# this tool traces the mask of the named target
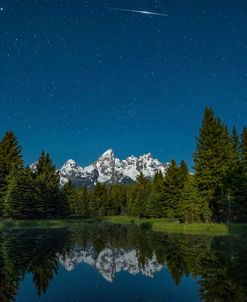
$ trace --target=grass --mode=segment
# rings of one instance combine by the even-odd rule
[[[0,221],[0,230],[8,229],[29,228],[59,228],[68,226],[73,225],[77,225],[85,223],[98,223],[102,221],[115,224],[134,224],[144,228],[159,232],[174,233],[179,233],[201,235],[225,236],[230,234],[247,233],[247,224],[229,224],[231,225],[224,224],[204,223],[186,224],[188,223],[169,222],[162,218],[150,218],[152,219],[134,217],[128,216],[108,216],[101,219],[87,219],[81,218],[59,219],[35,220],[22,220]]]
[[[163,219],[157,219],[153,218],[149,219],[126,216],[113,216],[109,217],[105,217],[104,220],[111,223],[122,224],[137,224],[137,225],[152,229],[154,231],[172,233],[196,234],[201,235],[214,235],[224,236],[235,233],[246,232],[247,234],[247,224],[233,224],[229,225],[225,224],[205,223],[198,223],[190,224],[186,223],[170,222],[166,221]]]
[[[31,220],[19,220],[1,221],[0,224],[0,230],[8,229],[10,228],[14,229],[21,228],[58,228],[65,227],[72,224],[75,225],[75,224],[88,223],[92,223],[99,222],[99,220],[95,219],[82,219],[76,218],[78,219],[51,219]]]
[[[229,229],[227,225],[221,224],[197,224],[167,223],[163,223],[157,222],[152,225],[152,229],[155,231],[167,232],[180,233],[191,234],[220,235],[228,235],[229,233]]]

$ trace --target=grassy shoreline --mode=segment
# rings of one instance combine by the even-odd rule
[[[128,225],[131,224],[139,226],[153,231],[169,233],[178,233],[200,235],[211,235],[226,236],[232,234],[243,233],[247,233],[247,224],[231,224],[229,225],[221,223],[220,224],[212,223],[198,223],[192,224],[172,222],[168,222],[161,218],[149,218],[151,219],[126,216],[107,216],[102,218],[93,218],[89,219],[81,218],[52,219],[32,220],[22,220],[0,221],[0,230],[24,228],[56,228],[65,227],[71,225],[79,225],[85,223],[99,223],[104,222],[114,224],[124,224]]]
[[[133,217],[127,216],[111,216],[107,217],[104,217],[104,221],[111,223],[118,224],[133,224],[149,228],[154,231],[160,232],[175,233],[179,233],[201,235],[218,235],[225,236],[231,234],[241,233],[243,232],[247,233],[247,224],[229,224],[231,225],[220,223],[198,223],[190,224],[186,223],[168,222],[163,219],[159,218],[149,218],[151,219]]]
[[[27,220],[20,220],[0,221],[0,231],[3,230],[8,229],[29,228],[45,228],[47,227],[52,228],[56,228],[65,227],[69,225],[76,225],[84,223],[93,223],[101,221],[102,220],[96,219],[75,218],[68,218],[64,219],[47,219]]]

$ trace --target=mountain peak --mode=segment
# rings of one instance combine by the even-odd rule
[[[145,153],[147,154],[143,154],[143,155],[139,157],[142,158],[147,158],[148,159],[153,158],[152,154],[150,153]]]
[[[66,161],[62,167],[61,170],[68,169],[73,169],[78,167],[78,165],[76,161],[72,159],[70,159]]]
[[[111,149],[109,149],[105,151],[100,157],[104,157],[115,156],[113,150]]]
[[[108,149],[93,163],[89,166],[83,168],[78,165],[75,160],[71,159],[64,164],[60,170],[60,180],[61,186],[70,180],[76,185],[79,186],[83,186],[92,187],[99,183],[111,184],[124,183],[126,184],[135,182],[138,175],[142,172],[146,178],[152,179],[156,172],[160,171],[165,174],[169,165],[160,162],[152,157],[151,152],[138,157],[133,156],[133,155],[124,160],[121,160],[115,157],[115,155],[112,149]]]
[[[68,164],[73,165],[77,165],[77,162],[75,160],[71,159],[70,159],[68,160],[67,160],[65,164],[67,164],[70,165]]]

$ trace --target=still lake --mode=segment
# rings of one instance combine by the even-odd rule
[[[84,224],[58,228],[25,228],[4,230],[0,231],[0,301],[6,302],[11,301],[25,302],[40,301],[60,302],[77,301],[170,301],[175,302],[186,301],[247,301],[247,235],[236,234],[228,236],[207,236],[159,233],[132,225],[114,225],[103,223],[88,224]]]

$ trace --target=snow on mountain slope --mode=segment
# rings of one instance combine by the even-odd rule
[[[126,271],[133,275],[135,275],[139,273],[151,278],[153,278],[156,273],[162,270],[164,266],[158,263],[155,254],[150,259],[146,259],[145,264],[141,264],[138,260],[138,252],[134,249],[113,248],[109,246],[103,249],[98,255],[92,246],[88,246],[87,248],[83,249],[78,248],[73,251],[68,255],[63,256],[59,256],[60,262],[67,271],[72,271],[75,267],[81,263],[86,263],[93,267],[109,282],[113,282],[117,272]]]
[[[154,159],[150,153],[143,155],[139,157],[131,156],[126,159],[121,161],[120,159],[116,158],[114,153],[112,149],[109,149],[100,156],[94,163],[87,167],[83,168],[78,165],[74,160],[70,160],[66,162],[60,170],[60,181],[62,186],[70,179],[75,185],[80,186],[84,185],[90,187],[94,186],[97,183],[130,183],[136,181],[136,177],[142,172],[144,176],[149,178],[153,178],[156,172],[160,171],[165,174],[169,164],[163,164],[156,159]]]
[[[145,177],[152,179],[157,171],[160,171],[165,174],[169,164],[163,164],[156,159],[154,159],[150,153],[143,155],[139,157],[131,156],[124,160],[121,160],[116,157],[112,149],[110,149],[105,152],[92,164],[84,168],[79,166],[75,160],[70,159],[63,165],[59,171],[60,175],[60,183],[62,186],[71,180],[73,184],[79,187],[85,186],[92,187],[99,183],[111,184],[122,183],[131,183],[135,181],[138,175],[142,172]],[[31,169],[35,170],[35,164],[30,165]]]
[[[123,173],[124,175],[129,177],[135,181],[137,176],[142,172],[144,176],[149,178],[153,178],[156,172],[161,171],[164,175],[167,169],[168,165],[169,164],[161,164],[157,159],[153,159],[152,155],[149,153],[143,155],[138,158],[133,156],[128,157],[127,159],[122,161],[123,165]]]
[[[99,173],[98,182],[103,183],[108,182],[114,179],[115,173],[115,169],[116,159],[114,154],[112,150],[110,149],[109,149],[101,155],[97,161],[95,162],[95,166]]]

